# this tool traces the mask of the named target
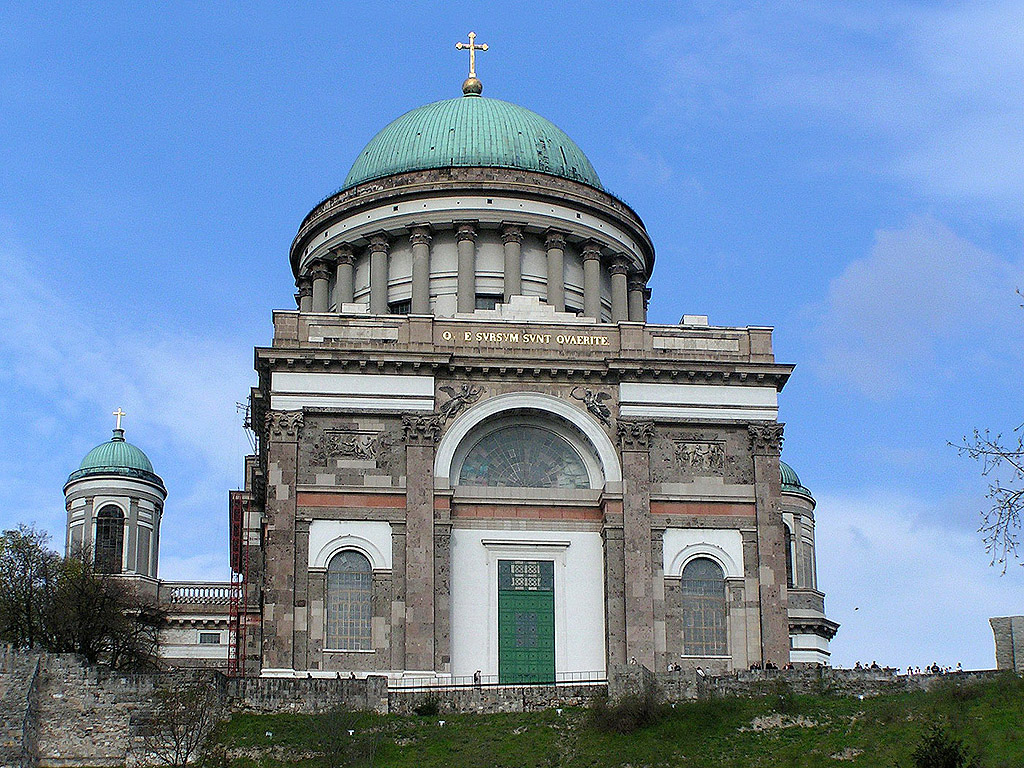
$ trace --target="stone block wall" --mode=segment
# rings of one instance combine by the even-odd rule
[[[990,622],[994,635],[996,651],[996,664],[998,670],[1012,670],[1019,673],[1024,672],[1024,616],[990,618]]]

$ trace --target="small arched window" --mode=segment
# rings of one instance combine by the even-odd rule
[[[356,651],[371,650],[372,588],[372,570],[370,562],[363,554],[355,550],[343,550],[332,557],[327,566],[326,595],[327,649]]]
[[[724,571],[720,565],[709,558],[700,557],[692,560],[683,568],[681,581],[682,599],[683,653],[690,656],[727,656],[726,609],[726,596]]]
[[[468,450],[459,474],[459,483],[463,485],[534,488],[590,488],[590,477],[585,463],[577,450],[566,438],[547,428],[526,424],[511,424],[487,433]]]
[[[109,505],[102,508],[97,515],[94,560],[94,567],[97,572],[117,574],[122,572],[124,535],[124,514],[118,506]]]

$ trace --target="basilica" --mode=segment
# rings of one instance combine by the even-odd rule
[[[301,222],[288,254],[296,283],[296,308],[273,312],[273,342],[255,350],[257,382],[250,395],[250,422],[258,449],[245,462],[245,490],[230,493],[231,584],[169,583],[157,578],[159,531],[167,491],[143,452],[125,441],[123,429],[91,452],[67,482],[68,546],[92,552],[97,566],[150,591],[168,610],[164,657],[170,664],[220,667],[232,674],[290,677],[384,674],[392,680],[474,678],[503,683],[602,680],[616,664],[727,672],[755,665],[826,664],[838,625],[826,617],[816,575],[813,496],[780,457],[783,438],[777,400],[794,368],[774,359],[771,327],[713,327],[703,315],[685,315],[673,326],[646,322],[655,249],[637,212],[605,190],[594,166],[566,133],[529,109],[486,96],[472,65],[460,96],[414,108],[383,128],[356,157],[339,191],[320,202]]]

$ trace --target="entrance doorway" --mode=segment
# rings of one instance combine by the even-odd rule
[[[499,682],[506,684],[555,682],[554,582],[554,563],[550,561],[518,560],[498,560],[498,634]]]

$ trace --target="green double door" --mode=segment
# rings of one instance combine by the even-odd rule
[[[498,627],[499,681],[504,684],[553,682],[555,678],[555,655],[553,561],[498,560]]]

